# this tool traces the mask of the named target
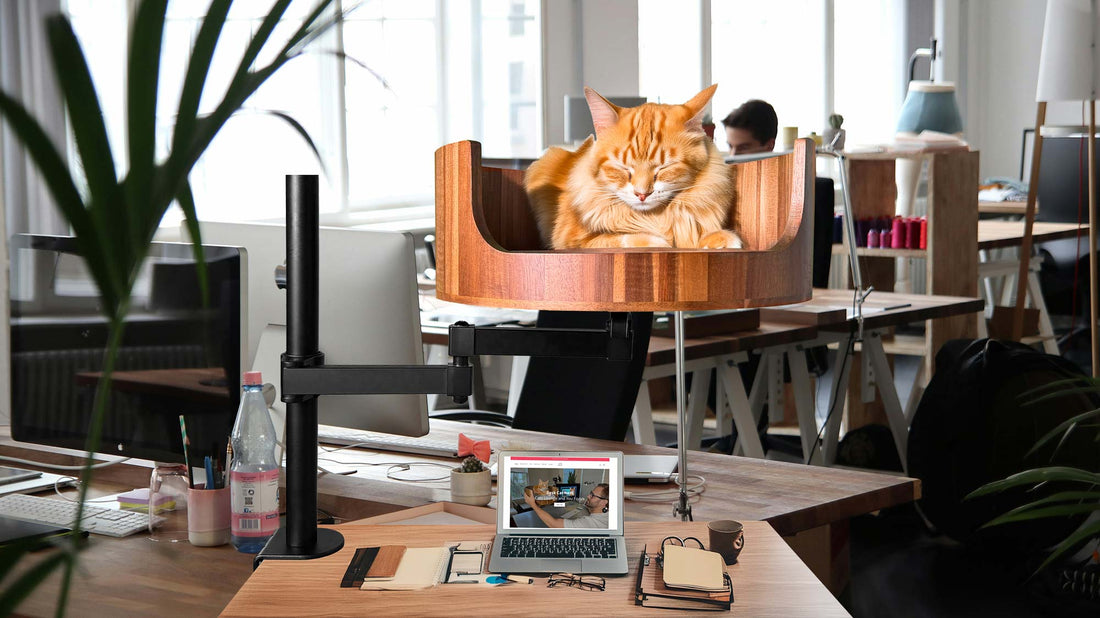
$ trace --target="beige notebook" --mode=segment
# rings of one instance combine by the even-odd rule
[[[724,581],[725,565],[721,555],[715,552],[694,548],[667,544],[663,546],[664,554],[663,577],[665,585],[669,587],[712,592],[720,592],[726,590]]]
[[[410,547],[405,550],[396,572],[392,578],[381,578],[365,580],[360,589],[365,590],[413,590],[432,587],[439,583],[442,579],[451,553],[449,548],[443,547],[419,548]]]

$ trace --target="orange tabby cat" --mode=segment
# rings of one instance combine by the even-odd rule
[[[525,184],[543,241],[554,249],[628,247],[741,248],[741,239],[725,227],[733,200],[733,188],[722,157],[703,131],[701,122],[703,111],[718,86],[712,85],[682,105],[645,104],[632,108],[617,107],[589,88],[584,88],[596,130],[596,139],[589,137],[575,152],[552,147],[526,171]]]

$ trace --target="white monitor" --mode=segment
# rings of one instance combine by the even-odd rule
[[[575,96],[565,95],[565,132],[564,139],[566,144],[573,144],[582,142],[595,132],[590,110],[586,98],[582,96]],[[636,107],[647,102],[646,97],[630,96],[621,97],[605,97],[609,102],[620,107]]]
[[[319,232],[319,348],[325,355],[325,364],[364,365],[420,365],[423,360],[413,241],[411,234],[322,227]],[[249,364],[262,372],[264,381],[276,387],[275,421],[284,416],[279,370],[279,354],[285,351],[286,293],[275,285],[275,269],[285,263],[286,227],[278,224],[202,222],[202,242],[244,247],[248,262],[248,282]],[[318,418],[320,424],[420,437],[428,432],[426,395],[330,395],[319,397]],[[281,440],[282,428],[276,423]]]

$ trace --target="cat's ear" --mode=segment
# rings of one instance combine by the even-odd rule
[[[585,86],[584,91],[590,110],[597,137],[598,139],[604,131],[612,127],[618,122],[619,114],[621,108],[611,103],[592,89]]]
[[[707,106],[716,91],[717,84],[712,84],[711,86],[703,90],[683,105],[692,113],[691,117],[686,123],[687,130],[693,132],[703,133],[702,121]]]

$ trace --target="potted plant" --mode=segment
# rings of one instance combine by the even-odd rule
[[[344,16],[330,11],[332,0],[320,0],[282,45],[267,45],[291,1],[278,0],[256,29],[222,98],[210,114],[199,115],[199,105],[214,58],[219,36],[227,22],[231,0],[212,0],[196,36],[183,80],[171,143],[157,145],[155,135],[159,72],[168,0],[143,0],[136,5],[128,56],[127,93],[128,150],[125,157],[114,156],[86,57],[65,15],[54,15],[45,20],[52,64],[66,108],[80,164],[71,168],[62,152],[22,104],[0,91],[0,115],[26,149],[73,234],[102,298],[101,309],[110,326],[102,373],[95,397],[93,418],[86,441],[86,454],[73,542],[59,546],[18,577],[6,577],[30,549],[29,545],[12,545],[0,550],[0,576],[6,584],[0,596],[0,613],[14,611],[19,602],[58,567],[64,567],[57,614],[64,614],[72,576],[82,547],[79,520],[91,478],[92,453],[98,450],[113,368],[126,325],[133,286],[154,235],[167,209],[175,201],[181,206],[193,244],[200,286],[206,296],[206,276],[198,221],[188,177],[191,170],[230,117],[277,71]],[[285,114],[275,112],[276,116],[286,121],[318,152],[301,125]],[[113,161],[128,160],[128,170],[117,170]],[[269,61],[259,63],[260,50],[267,50]]]
[[[823,139],[824,147],[838,151],[843,150],[846,135],[846,131],[841,127],[844,120],[842,115],[834,113],[829,116],[828,121],[830,126],[823,133]]]
[[[451,473],[451,495],[452,501],[463,504],[478,506],[484,506],[488,504],[492,495],[492,482],[490,470],[485,467],[480,459],[474,456],[468,456],[463,460],[462,465],[453,469]]]

